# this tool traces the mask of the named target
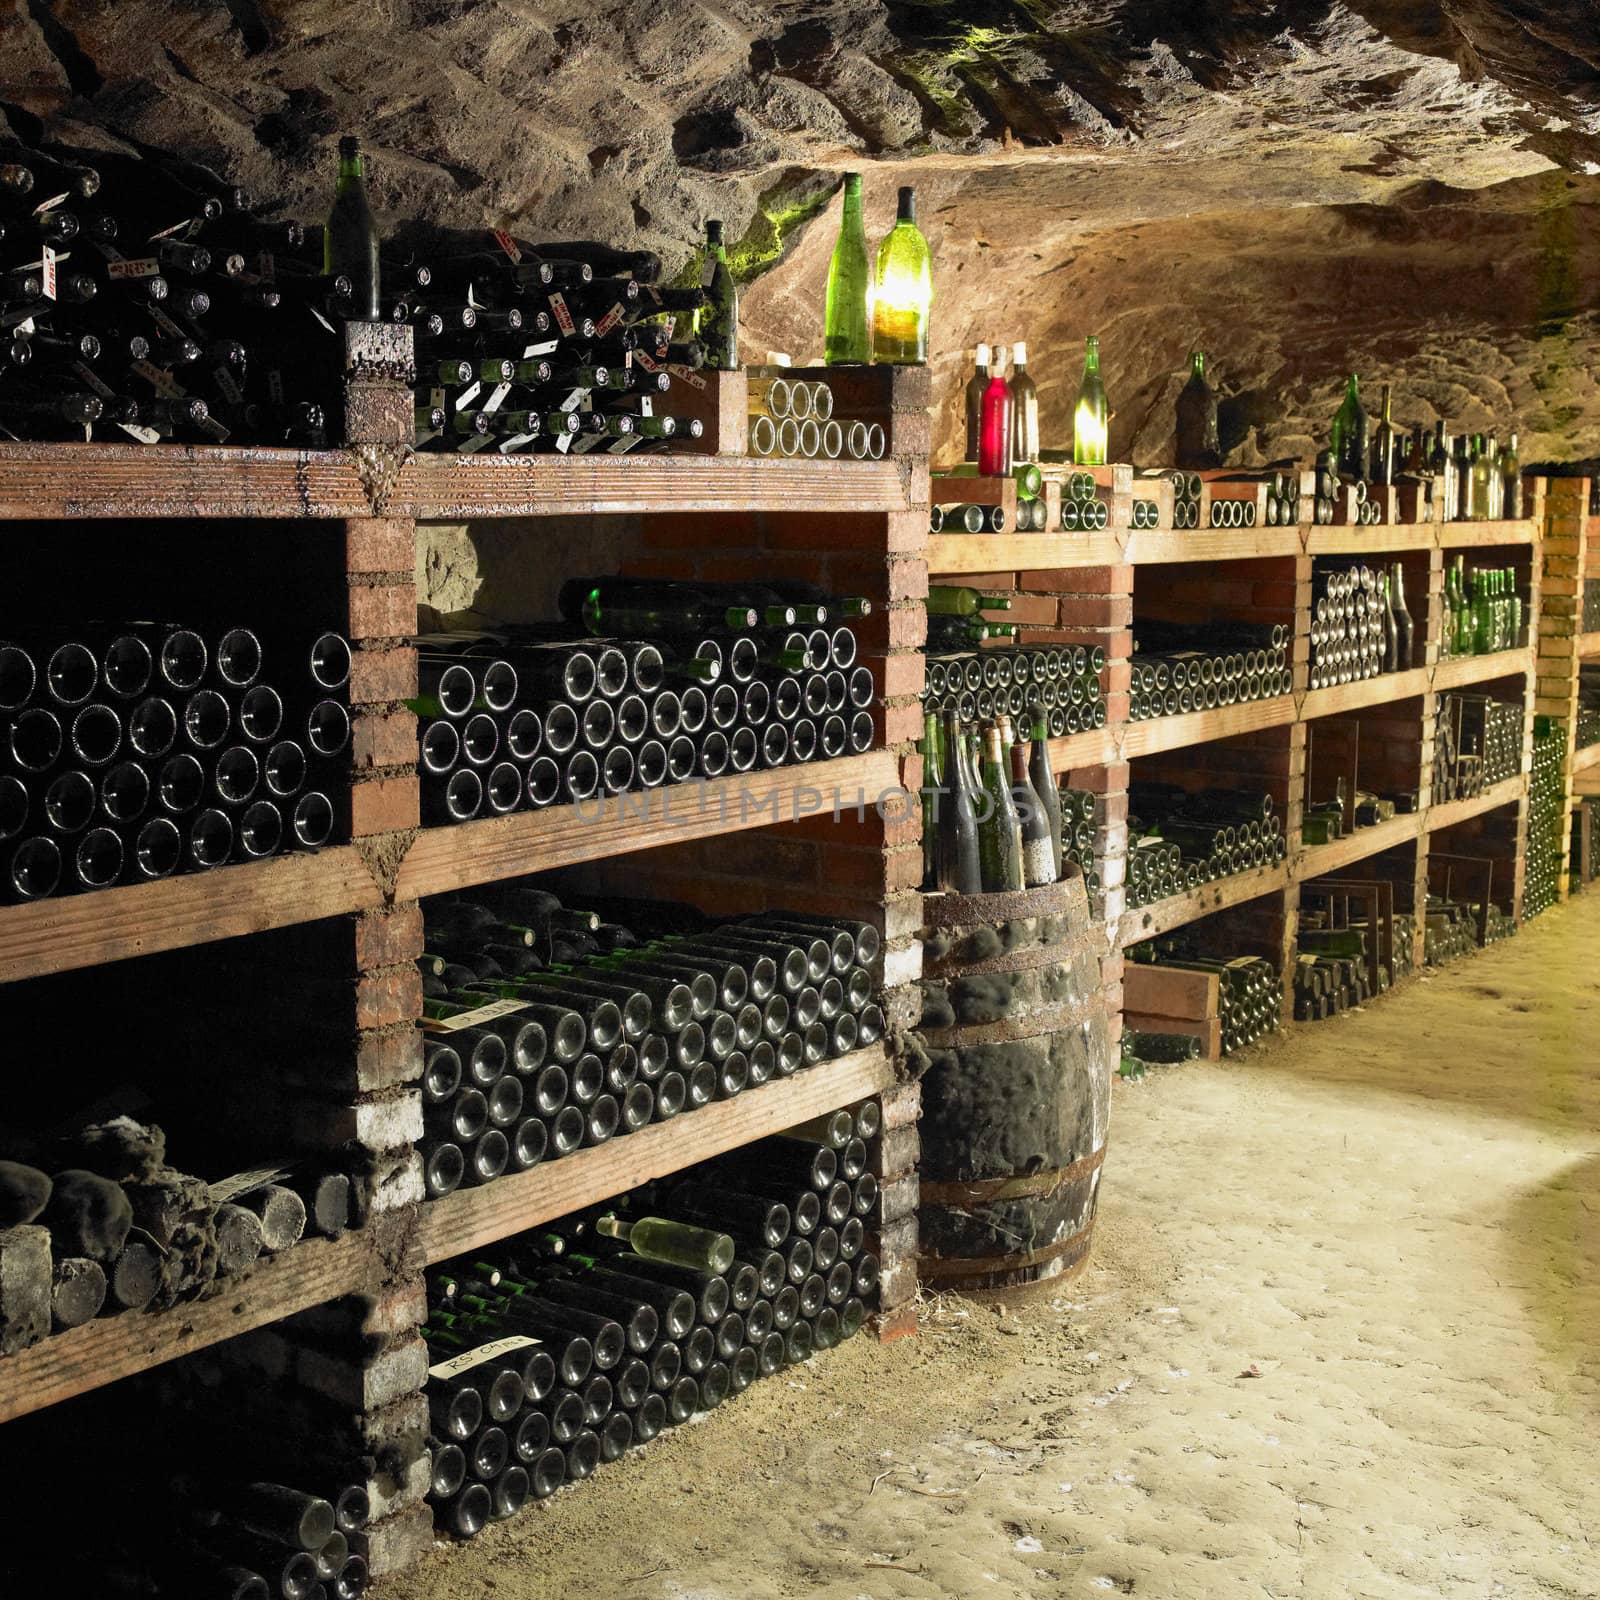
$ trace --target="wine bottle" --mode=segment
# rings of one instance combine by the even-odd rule
[[[1012,794],[1018,811],[1024,881],[1028,888],[1057,881],[1056,844],[1052,832],[1050,815],[1032,782],[1029,763],[1031,746],[1027,740],[1011,746]],[[1052,780],[1046,787],[1053,792],[1054,784]]]
[[[1176,404],[1176,460],[1179,467],[1191,470],[1201,470],[1220,466],[1222,459],[1218,430],[1217,396],[1205,375],[1205,357],[1202,351],[1193,351],[1190,358],[1191,366],[1189,379],[1179,393]]]
[[[866,364],[872,357],[868,326],[869,268],[866,239],[862,220],[861,177],[855,173],[846,173],[844,181],[840,229],[831,258],[826,287],[824,359],[827,365]]]
[[[976,463],[979,459],[984,399],[989,381],[990,350],[986,343],[979,343],[974,350],[974,371],[965,388],[966,443],[964,461]]]
[[[940,886],[962,895],[982,892],[982,868],[979,844],[977,801],[966,756],[966,747],[958,713],[952,708],[945,713],[944,726],[945,793],[941,797],[939,819],[940,841]]]
[[[1013,468],[1012,446],[1014,433],[1012,393],[1004,375],[1006,346],[996,346],[989,381],[983,393],[977,456],[979,475],[1009,477]]]
[[[986,810],[979,812],[978,833],[980,861],[984,892],[1003,892],[1023,889],[1025,883],[1020,822],[1002,751],[1001,730],[997,724],[991,723],[984,726],[980,783],[986,799]]]
[[[1099,339],[1092,335],[1086,338],[1085,365],[1074,413],[1074,463],[1080,465],[1099,465],[1107,462],[1109,417],[1108,404],[1100,369]]]
[[[670,1265],[704,1271],[724,1272],[734,1259],[734,1243],[728,1236],[712,1230],[651,1216],[629,1220],[608,1213],[595,1221],[596,1232],[604,1237],[620,1240],[635,1254]]]
[[[1037,463],[1040,453],[1037,387],[1026,369],[1026,344],[1019,339],[1012,348],[1012,375],[1010,381],[1012,420],[1012,464]]]
[[[707,365],[722,370],[736,370],[738,366],[738,293],[727,263],[723,223],[713,218],[706,223],[705,264],[701,280],[708,301],[697,317],[696,334],[706,353]]]
[[[1334,418],[1333,443],[1338,473],[1345,479],[1357,482],[1364,481],[1368,471],[1370,447],[1368,416],[1360,401],[1358,375],[1352,372],[1348,378],[1345,396]]]
[[[342,274],[350,280],[352,313],[357,320],[380,321],[380,274],[378,233],[367,195],[363,159],[358,138],[346,135],[339,140],[339,163],[335,198],[324,235],[323,272],[328,275]]]
[[[880,244],[875,270],[873,308],[873,360],[890,364],[925,364],[928,356],[931,271],[927,242],[915,223],[915,189],[908,186],[899,189],[896,225]]]
[[[1381,412],[1379,424],[1372,437],[1370,481],[1382,485],[1389,485],[1395,481],[1398,468],[1398,436],[1392,420],[1390,385],[1384,384],[1381,390]]]

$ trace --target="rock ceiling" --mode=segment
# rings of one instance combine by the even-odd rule
[[[1478,427],[1522,422],[1525,456],[1595,454],[1600,163],[1600,14],[1592,0],[1124,0],[748,4],[733,0],[573,5],[512,0],[16,0],[0,17],[0,110],[22,137],[184,152],[288,210],[314,216],[327,205],[335,134],[359,130],[372,151],[374,197],[387,217],[645,242],[681,260],[706,215],[725,216],[747,274],[746,352],[814,352],[839,171],[867,172],[869,235],[889,225],[895,185],[914,182],[936,261],[936,342],[951,398],[966,345],[1025,334],[1043,386],[1046,429],[1058,431],[1075,387],[1081,334],[1101,333],[1115,408],[1113,447],[1156,460],[1168,443],[1173,377],[1191,343],[1205,343],[1231,396],[1225,420],[1241,461],[1298,451],[1323,426],[1342,367],[1394,382],[1401,417],[1447,414]]]

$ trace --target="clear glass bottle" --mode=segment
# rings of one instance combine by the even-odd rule
[[[1508,520],[1521,520],[1523,516],[1523,496],[1517,432],[1511,432],[1505,451],[1501,451],[1500,462],[1502,516]]]
[[[1373,435],[1371,454],[1371,482],[1382,485],[1391,485],[1394,481],[1397,469],[1399,441],[1392,419],[1390,385],[1384,384],[1381,390],[1381,407],[1379,424]]]
[[[1074,463],[1080,465],[1103,465],[1107,462],[1108,436],[1108,402],[1101,375],[1098,337],[1091,335],[1086,338],[1084,370],[1074,414]]]
[[[890,364],[926,364],[928,351],[931,298],[931,263],[926,240],[915,223],[915,189],[909,186],[900,188],[896,225],[881,243],[877,257],[873,304],[873,360]]]

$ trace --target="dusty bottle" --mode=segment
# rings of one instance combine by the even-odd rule
[[[344,275],[352,286],[350,302],[356,320],[380,321],[379,237],[367,195],[360,141],[351,135],[340,138],[336,194],[324,237],[324,273],[328,276]]]
[[[710,1229],[692,1226],[664,1218],[646,1217],[630,1220],[607,1214],[595,1222],[596,1231],[603,1236],[625,1242],[630,1250],[644,1258],[702,1271],[723,1272],[732,1264],[735,1244],[728,1236]]]
[[[1022,741],[1011,746],[1012,793],[1018,812],[1024,882],[1028,888],[1054,883],[1057,879],[1056,848],[1048,812],[1031,779],[1029,761],[1031,746],[1029,741]]]
[[[697,335],[704,349],[708,366],[724,370],[738,369],[738,293],[727,263],[723,223],[713,218],[706,223],[706,254],[702,277],[707,303],[700,313]]]
[[[964,895],[982,892],[982,880],[978,843],[977,810],[958,713],[951,709],[945,713],[943,735],[944,786],[939,815],[939,886]]]
[[[1061,877],[1063,862],[1063,821],[1059,795],[1049,756],[1047,712],[1043,706],[1037,704],[1030,709],[1032,746],[1030,751],[1029,774],[1034,792],[1044,809],[1050,830],[1054,871],[1051,881],[1057,881]]]
[[[1021,890],[1025,885],[1020,821],[1003,755],[1001,729],[991,722],[983,730],[982,763],[979,778],[984,804],[978,815],[979,857],[983,891],[987,893]]]
[[[1391,568],[1389,584],[1389,599],[1397,634],[1397,654],[1398,670],[1406,670],[1414,666],[1415,636],[1414,622],[1406,605],[1403,584],[1403,564],[1397,560]]]
[[[1205,357],[1203,352],[1196,351],[1191,354],[1191,369],[1189,379],[1179,393],[1176,403],[1176,460],[1179,467],[1191,470],[1211,468],[1220,465],[1222,459],[1218,431],[1217,397],[1204,372]]]

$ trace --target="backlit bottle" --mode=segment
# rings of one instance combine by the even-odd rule
[[[343,275],[353,287],[350,302],[355,320],[378,321],[381,315],[380,298],[379,240],[366,189],[363,159],[358,138],[347,136],[340,138],[336,193],[324,236],[324,273],[329,277]]]
[[[1084,369],[1074,415],[1074,462],[1079,465],[1101,465],[1107,462],[1108,428],[1108,403],[1101,375],[1098,337],[1087,336]]]
[[[896,225],[881,243],[877,257],[873,299],[873,360],[889,364],[923,364],[927,361],[931,299],[931,266],[927,242],[915,223],[915,189],[909,186],[900,188]]]

